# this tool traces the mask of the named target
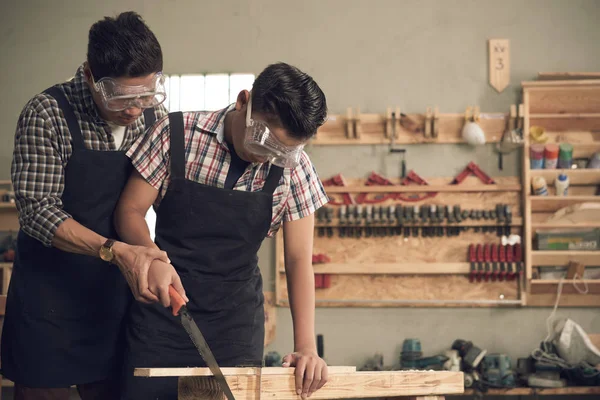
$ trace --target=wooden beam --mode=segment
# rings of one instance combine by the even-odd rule
[[[328,399],[372,398],[406,396],[433,396],[464,393],[464,378],[462,372],[440,371],[388,371],[366,372],[347,372],[337,373],[331,369],[328,382],[319,390],[312,395],[311,399],[319,400]],[[295,391],[295,378],[293,374],[294,368],[277,368],[271,373],[268,368],[262,368],[262,375],[244,373],[239,375],[224,374],[234,395],[238,399],[249,400],[268,399],[289,400],[297,400],[298,396]],[[209,369],[195,369],[199,375],[191,376],[179,376],[179,400],[197,400],[210,398],[215,395],[215,388]],[[181,369],[172,369],[173,374],[167,375],[169,369],[160,369],[161,376],[177,376]],[[258,382],[259,375],[261,380],[259,387]],[[278,373],[285,370],[285,374]]]
[[[354,186],[329,186],[325,187],[327,193],[395,193],[404,192],[413,193],[436,192],[492,192],[521,191],[522,186],[519,184],[509,184],[473,185],[462,185],[458,184],[454,185],[448,184],[446,185],[417,185],[377,186],[358,185]]]
[[[209,368],[202,368],[188,367],[186,368],[136,368],[134,371],[134,376],[141,377],[171,377],[198,376],[211,377],[213,375]],[[259,374],[264,375],[293,375],[296,368],[272,367],[268,367],[262,368],[262,371],[258,371],[258,368],[248,367],[225,367],[221,369],[224,376],[255,376]],[[356,372],[356,366],[329,366],[328,370],[330,374],[350,374]]]
[[[596,79],[600,79],[600,72],[538,72],[538,80],[573,80]]]
[[[422,263],[416,262],[412,263],[365,264],[361,263],[336,264],[330,263],[313,265],[314,272],[321,274],[367,274],[371,275],[384,274],[429,274],[467,274],[471,271],[469,262],[441,263]],[[286,271],[282,268],[279,272],[283,273]]]
[[[569,178],[569,186],[584,185],[596,185],[600,184],[600,169],[577,169],[573,170],[565,170]],[[549,185],[552,185],[554,181],[561,172],[562,170],[558,169],[554,170],[540,169],[530,170],[531,177],[535,177],[540,176],[544,178]]]
[[[537,250],[532,252],[532,266],[566,266],[572,261],[579,262],[587,266],[594,266],[600,264],[600,251],[559,251],[549,250],[541,251]]]

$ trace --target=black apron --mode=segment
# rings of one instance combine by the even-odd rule
[[[53,247],[47,247],[21,230],[18,235],[15,260],[8,295],[1,347],[2,373],[5,377],[28,387],[47,388],[68,387],[72,385],[94,382],[114,377],[122,362],[124,337],[123,320],[132,297],[127,284],[118,267],[95,257],[65,252]],[[99,234],[109,238],[117,238],[112,219],[113,211],[132,169],[131,163],[124,151],[98,151],[86,149],[79,124],[72,107],[60,88],[55,86],[44,91],[56,99],[67,122],[72,139],[72,153],[65,170],[65,185],[62,197],[63,209],[73,216],[74,220]],[[155,120],[153,108],[144,112],[147,128]]]
[[[181,279],[189,299],[188,308],[206,339],[220,366],[261,366],[264,346],[264,300],[257,253],[270,228],[272,214],[273,194],[283,173],[282,167],[271,166],[262,191],[254,192],[224,189],[185,180],[185,158],[183,122],[182,113],[171,113],[169,117],[171,130],[170,146],[171,180],[169,187],[157,210],[156,243],[162,250],[166,251]],[[125,390],[122,398],[129,400],[156,400],[177,399],[177,378],[141,378],[132,376],[135,367],[202,367],[206,366],[177,317],[172,316],[171,310],[157,303],[149,305],[136,302],[132,305],[127,326],[127,345],[125,367]]]

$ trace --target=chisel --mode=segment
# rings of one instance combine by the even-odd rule
[[[174,316],[180,316],[182,325],[190,337],[196,348],[215,377],[228,400],[236,400],[212,352],[205,339],[191,315],[188,311],[183,299],[171,284],[169,287],[169,294],[171,302],[172,312]]]

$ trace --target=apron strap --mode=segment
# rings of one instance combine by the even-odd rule
[[[169,113],[170,137],[170,157],[171,173],[173,178],[178,178],[185,179],[185,153],[184,138],[185,134],[184,129],[183,113],[179,111],[175,112]]]
[[[262,190],[264,192],[271,194],[273,194],[278,185],[280,179],[283,174],[283,168],[278,166],[271,165],[270,171]]]
[[[156,119],[154,108],[147,108],[143,111],[145,128],[144,130],[146,131],[155,123]]]
[[[72,143],[73,149],[85,149],[82,134],[78,120],[75,115],[72,107],[62,90],[57,86],[53,86],[43,91],[55,99],[66,120],[68,128],[72,138]]]

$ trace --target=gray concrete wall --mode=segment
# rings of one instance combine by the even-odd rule
[[[99,2],[67,0],[60,2],[22,0],[4,3],[0,15],[0,89],[0,179],[8,179],[15,124],[22,106],[31,96],[58,81],[70,77],[85,58],[88,27],[100,17],[131,9],[141,13],[156,33],[165,51],[165,73],[232,72],[259,72],[268,63],[281,60],[295,64],[313,75],[326,91],[331,113],[343,113],[347,106],[359,106],[363,112],[383,112],[388,105],[398,105],[408,112],[423,112],[426,106],[438,105],[442,112],[462,112],[467,105],[480,105],[483,112],[504,112],[519,99],[520,81],[533,79],[539,71],[598,71],[600,67],[600,2],[591,0],[479,0],[402,0],[317,0],[299,1],[113,0]],[[317,309],[317,332],[325,335],[326,357],[331,364],[358,364],[376,351],[383,352],[387,363],[395,362],[403,338],[419,337],[427,353],[434,353],[448,347],[455,338],[467,338],[493,351],[507,353],[514,358],[528,354],[545,336],[545,321],[551,309],[461,309],[447,308],[347,309]],[[458,172],[472,159],[492,175],[519,175],[519,161],[517,153],[506,158],[504,171],[498,171],[496,157],[490,145],[476,150],[456,145],[416,145],[408,148],[407,165],[424,176],[448,176]],[[348,177],[365,177],[371,169],[392,177],[398,170],[397,160],[379,147],[337,147],[309,148],[310,153],[323,179],[341,171]],[[487,38],[508,38],[511,42],[511,85],[499,95],[487,83]],[[290,309],[278,310],[277,337],[271,348],[285,353],[293,349]],[[571,317],[591,332],[600,332],[599,310],[560,309],[557,315]],[[267,285],[273,285],[273,244],[268,240],[260,251],[261,263]]]

